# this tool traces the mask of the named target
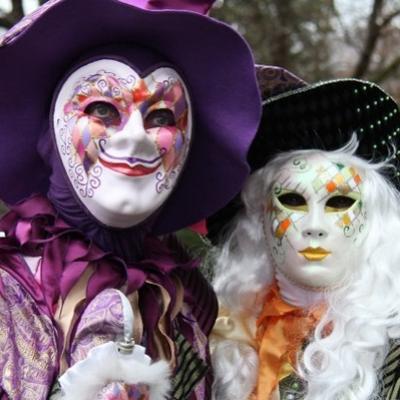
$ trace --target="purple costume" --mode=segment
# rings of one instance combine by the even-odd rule
[[[63,398],[58,389],[57,377],[87,358],[91,349],[123,339],[127,332],[143,346],[152,360],[167,360],[172,372],[169,399],[210,399],[212,374],[209,364],[207,337],[216,317],[217,303],[213,291],[197,269],[197,263],[187,256],[170,233],[203,219],[228,202],[239,190],[248,172],[246,154],[259,122],[260,106],[251,53],[242,38],[230,28],[202,14],[208,11],[213,1],[77,0],[51,0],[0,38],[0,85],[4,94],[0,98],[0,197],[10,206],[0,220],[0,231],[5,234],[0,240],[0,400]],[[128,93],[140,107],[159,95],[160,87],[152,88],[152,80],[163,74],[180,75],[165,86],[161,107],[143,116],[146,132],[155,138],[153,147],[163,161],[157,168],[173,168],[168,178],[175,180],[172,190],[168,179],[164,183],[168,196],[151,214],[128,226],[109,225],[92,213],[76,188],[78,175],[72,176],[63,164],[53,115],[57,110],[56,99],[74,72],[89,65],[107,65],[107,62],[132,71],[138,84]],[[118,90],[127,88],[129,79],[119,79],[117,92],[102,94],[102,102],[92,103],[73,120],[88,122],[93,148],[100,152],[102,144],[110,145],[115,127],[101,120],[103,112],[112,114],[121,103]],[[144,380],[131,385],[119,379],[106,384],[101,399],[148,399],[152,384]],[[108,161],[93,157],[88,139],[81,157],[88,176],[93,163],[103,162],[104,177],[111,159],[114,169],[134,177],[145,168],[133,165],[141,154],[133,153],[122,167],[107,153]],[[192,135],[182,162],[179,158],[178,135],[189,141],[185,126]],[[166,150],[171,131],[175,136],[172,151]],[[119,135],[130,135],[128,121]],[[108,81],[116,81],[114,72],[105,72]],[[100,126],[107,126],[107,134],[97,136]],[[172,124],[164,119],[174,111],[175,119]],[[129,312],[134,315],[134,325],[129,327]],[[185,107],[180,99],[185,95],[188,100]],[[108,99],[118,96],[118,104]],[[80,162],[78,150],[73,160]],[[71,147],[77,134],[73,130]],[[94,90],[101,91],[103,86],[97,85]]]

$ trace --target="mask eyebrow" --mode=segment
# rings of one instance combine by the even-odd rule
[[[306,187],[302,188],[301,189],[302,182],[298,182],[298,183],[295,188],[295,191],[300,194],[304,196],[305,198],[307,197],[306,194],[307,189]]]
[[[154,93],[150,94],[148,98],[143,101],[138,107],[143,116],[152,108],[152,106],[162,101],[163,101],[168,105],[162,108],[169,108],[174,114],[176,119],[178,119],[184,114],[186,110],[187,104],[185,97],[185,93],[179,81],[174,81],[166,85],[162,84],[158,84]],[[177,86],[179,86],[180,90],[180,96],[178,96],[174,93]]]
[[[305,186],[302,187],[303,182],[299,181],[297,183],[292,180],[293,177],[287,176],[284,180],[280,182],[278,177],[276,181],[275,185],[279,185],[280,190],[289,191],[295,192],[301,195],[307,200],[309,197],[307,194],[307,187]]]
[[[142,114],[143,115],[145,115],[150,107],[154,104],[162,100],[164,96],[166,91],[166,87],[164,85],[160,85],[152,94],[140,104],[138,108]]]

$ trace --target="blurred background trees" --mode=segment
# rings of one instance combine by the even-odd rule
[[[370,80],[382,85],[400,100],[400,0],[225,0],[223,7],[212,12],[214,16],[232,25],[247,38],[253,49],[257,63],[283,66],[309,82],[338,77],[353,77]]]
[[[245,36],[253,49],[257,63],[279,65],[284,67],[310,82],[338,77],[354,77],[375,81],[400,100],[400,0],[225,0],[222,7],[213,10],[212,15],[230,24]],[[7,29],[20,19],[25,13],[30,11],[46,0],[0,0],[0,27]]]
[[[246,37],[253,49],[257,63],[279,65],[299,74],[306,78],[319,79],[325,76],[325,70],[329,73],[330,65],[331,42],[334,37],[334,27],[335,9],[333,0],[225,0],[224,6],[214,12],[214,16],[231,24]]]

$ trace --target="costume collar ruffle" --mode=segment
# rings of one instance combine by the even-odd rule
[[[167,243],[156,238],[146,238],[143,247],[143,258],[140,262],[127,263],[121,258],[102,250],[85,237],[79,230],[70,226],[60,218],[48,200],[41,196],[34,196],[12,207],[9,212],[0,220],[0,230],[5,232],[6,238],[0,238],[0,266],[14,276],[30,293],[44,313],[52,317],[60,299],[64,300],[71,289],[78,281],[90,264],[95,270],[88,282],[86,292],[86,305],[105,288],[118,288],[127,293],[144,288],[146,281],[152,281],[166,289],[171,300],[167,314],[174,308],[177,293],[172,272],[196,269],[197,261],[190,260],[178,245],[170,242]],[[141,313],[153,316],[147,320],[147,330],[151,332],[151,328],[157,324],[158,313],[154,308],[157,304],[155,296],[146,295],[140,305]],[[42,256],[40,276],[41,288],[37,283],[22,256]]]
[[[325,304],[317,304],[309,309],[305,309],[289,304],[283,300],[275,281],[271,286],[264,303],[264,307],[257,320],[257,338],[260,364],[256,394],[256,399],[270,398],[271,394],[276,388],[280,380],[296,367],[297,359],[303,345],[321,318],[325,310]]]

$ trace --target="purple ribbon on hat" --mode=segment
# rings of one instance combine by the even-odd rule
[[[207,14],[210,9],[216,0],[122,0],[120,1],[141,8],[153,10],[174,10],[191,11],[196,12],[202,14]]]

